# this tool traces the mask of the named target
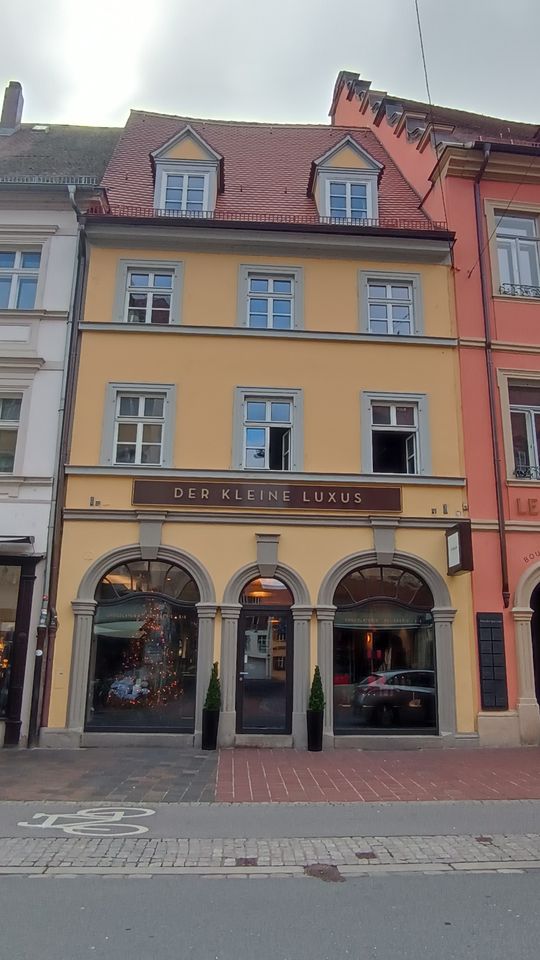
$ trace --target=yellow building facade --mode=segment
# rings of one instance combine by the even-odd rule
[[[306,746],[306,710],[314,665],[320,664],[325,695],[324,745],[449,744],[474,739],[478,703],[470,572],[450,575],[446,533],[467,527],[457,349],[450,265],[451,238],[440,225],[385,213],[409,197],[377,141],[351,143],[347,131],[325,151],[306,143],[312,166],[297,157],[298,174],[277,171],[299,206],[266,213],[262,170],[261,125],[240,125],[243,137],[226,152],[233,124],[196,129],[175,117],[166,129],[143,130],[148,142],[135,148],[132,130],[104,181],[111,204],[86,216],[87,270],[80,330],[57,605],[58,620],[47,725],[41,731],[41,744],[200,742],[202,711],[212,663],[218,661],[222,688],[219,743]],[[132,171],[136,150],[154,155],[145,173],[152,195],[131,196],[118,170]],[[238,209],[251,188],[250,209]]]

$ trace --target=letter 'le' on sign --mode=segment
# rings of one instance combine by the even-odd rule
[[[198,480],[190,479],[185,482],[161,480],[134,480],[132,500],[134,505],[163,505],[181,508],[203,506],[252,509],[256,508],[369,512],[401,513],[401,488],[383,485],[373,486],[354,484],[344,484],[285,482]]]

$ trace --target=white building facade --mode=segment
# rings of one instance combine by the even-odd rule
[[[79,226],[79,212],[96,194],[96,186],[113,148],[117,131],[106,129],[21,124],[23,100],[20,84],[11,82],[6,91],[0,123],[0,743],[7,746],[27,744],[32,712],[40,709],[39,683],[35,682],[35,665],[42,655],[38,635],[39,617],[45,624],[50,573],[54,552],[55,523],[62,433],[70,357],[75,348],[76,302],[78,266],[83,248]]]

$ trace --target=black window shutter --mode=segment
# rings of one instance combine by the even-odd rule
[[[477,623],[481,700],[482,709],[489,710],[508,710],[508,696],[503,626],[503,615],[498,613],[477,613]]]

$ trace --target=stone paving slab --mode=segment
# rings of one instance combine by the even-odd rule
[[[303,871],[308,865],[329,865],[355,872],[374,872],[410,867],[417,869],[450,866],[454,869],[540,868],[540,834],[523,835],[399,837],[364,836],[319,838],[284,838],[268,840],[238,839],[172,839],[77,837],[62,838],[50,837],[8,838],[0,839],[0,872],[70,871],[77,873],[102,871],[120,873],[152,873],[160,871],[210,873],[262,872],[266,874]]]
[[[0,801],[46,800],[51,801],[107,801],[116,803],[209,802],[214,801],[217,764],[217,753],[213,751],[202,751],[191,748],[151,747],[108,747],[68,750],[33,749],[0,750]]]

